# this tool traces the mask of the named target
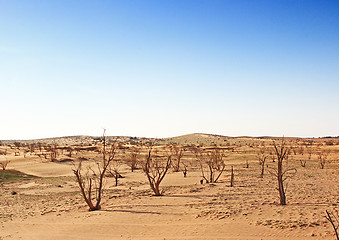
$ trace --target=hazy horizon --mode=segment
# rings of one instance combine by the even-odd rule
[[[173,136],[157,137],[134,136],[135,135],[128,136],[130,135],[107,135],[105,136],[112,137],[128,137],[149,138],[160,138],[158,139],[171,138],[178,137],[187,135],[196,134],[212,135],[219,136],[235,138],[247,137],[251,138],[255,138],[266,137],[271,138],[269,137],[276,138],[282,137],[291,138],[303,138],[307,139],[314,138],[338,138],[339,136],[330,136],[332,135],[324,136],[310,136],[306,137],[294,136],[272,136],[260,135],[256,136],[242,135],[237,136],[223,135],[211,133],[187,133],[189,134],[177,135]],[[0,139],[0,141],[4,140],[5,141],[14,141],[12,140],[25,141],[35,140],[46,139],[62,138],[73,137],[77,137],[81,136],[86,137],[100,137],[103,135],[67,135],[63,136],[47,137],[40,138],[20,139]]]
[[[313,0],[306,1],[232,0],[223,1],[189,0],[176,1],[132,0],[98,1],[36,1],[0,0],[0,73],[1,95],[0,139],[34,139],[52,137],[80,135],[100,136],[105,127],[109,136],[170,137],[198,132],[231,136],[278,136],[313,137],[338,136],[339,100],[339,2],[334,0],[319,1]]]

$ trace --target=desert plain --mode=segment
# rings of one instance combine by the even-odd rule
[[[336,239],[335,232],[331,224],[325,217],[327,210],[334,217],[338,216],[339,204],[339,138],[285,138],[289,151],[289,156],[284,163],[284,169],[293,169],[285,181],[286,205],[280,205],[277,179],[275,175],[276,161],[272,142],[280,143],[282,138],[262,137],[239,137],[235,138],[205,134],[191,134],[182,136],[164,139],[155,139],[120,137],[107,137],[107,145],[119,143],[111,168],[120,176],[116,178],[107,172],[105,176],[100,210],[90,211],[81,193],[74,172],[81,161],[83,165],[83,171],[89,174],[95,173],[97,162],[101,161],[103,148],[101,137],[87,137],[83,136],[21,141],[1,141],[0,152],[0,164],[5,165],[5,170],[0,170],[0,239],[44,239],[48,240],[65,239],[168,239],[233,239]],[[144,169],[145,161],[150,143],[154,154],[171,157],[172,162],[160,185],[162,196],[154,196]],[[208,167],[192,149],[198,149],[211,152],[216,149],[222,152],[222,171],[217,181],[207,183]],[[176,155],[170,150],[174,146],[181,149],[182,153],[178,171],[174,170]],[[131,170],[130,164],[132,149],[138,149],[135,169]],[[260,153],[265,154],[264,173],[261,177]],[[233,167],[233,181],[231,186],[231,171]],[[322,168],[319,160],[325,160]],[[202,177],[203,168],[206,179]],[[216,176],[221,171],[219,167]]]

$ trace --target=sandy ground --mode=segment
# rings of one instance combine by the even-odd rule
[[[335,239],[333,229],[325,218],[325,210],[339,209],[339,168],[337,163],[330,164],[321,170],[315,161],[305,168],[298,167],[298,174],[288,182],[287,199],[288,205],[279,207],[275,179],[267,172],[263,179],[259,178],[260,169],[255,160],[251,161],[249,168],[244,168],[244,162],[231,161],[235,171],[235,187],[229,187],[230,165],[218,184],[200,184],[201,175],[198,169],[189,171],[186,179],[182,173],[169,172],[161,186],[166,192],[162,197],[153,197],[146,178],[141,169],[131,173],[126,166],[121,166],[121,173],[125,178],[120,179],[118,188],[114,186],[114,179],[109,178],[102,204],[102,211],[89,212],[80,194],[72,172],[72,163],[57,163],[44,161],[35,156],[26,157],[10,155],[5,158],[11,161],[8,168],[19,170],[39,177],[28,181],[3,184],[0,189],[0,239],[73,239],[230,239]]]

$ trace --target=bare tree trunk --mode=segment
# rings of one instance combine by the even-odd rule
[[[115,176],[115,186],[118,186],[118,177],[119,177],[117,173]]]
[[[278,156],[278,167],[277,172],[278,188],[280,200],[280,205],[286,205],[286,197],[283,184],[283,177],[282,164],[285,157],[284,157],[287,153],[287,149],[282,148],[285,146],[283,146],[282,145],[280,153],[276,147],[276,152]]]
[[[265,164],[261,165],[261,172],[260,177],[263,178],[264,174],[264,172]]]
[[[234,179],[234,175],[233,166],[231,166],[231,174],[230,187],[233,187]]]
[[[280,200],[280,205],[286,205],[286,197],[284,188],[283,183],[283,181],[281,177],[278,177],[278,188]]]

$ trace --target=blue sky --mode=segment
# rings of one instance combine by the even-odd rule
[[[249,135],[254,136],[270,135],[277,136],[339,136],[339,2],[335,0],[312,1],[230,0],[219,1],[183,0],[150,1],[146,0],[96,1],[34,1],[0,0],[0,74],[1,92],[0,139],[25,139],[74,135],[101,135],[104,127],[109,135],[120,135],[154,137],[167,137],[196,132],[212,133],[233,136]]]

